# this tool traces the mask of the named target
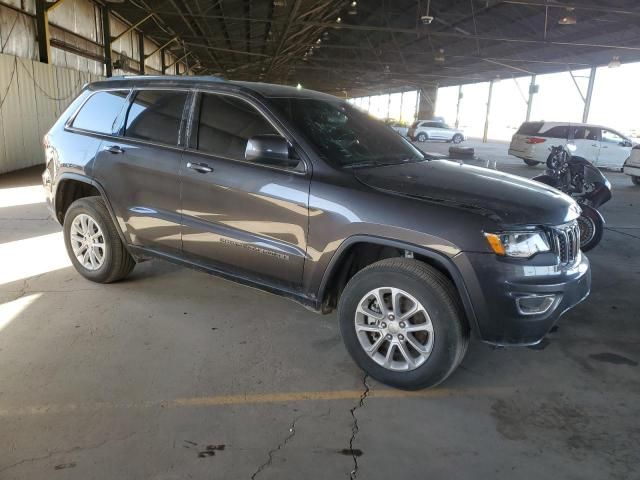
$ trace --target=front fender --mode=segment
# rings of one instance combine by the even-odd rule
[[[325,299],[328,283],[334,273],[340,266],[351,247],[359,243],[366,243],[405,250],[429,259],[430,263],[448,274],[455,286],[461,299],[469,325],[475,334],[479,335],[478,323],[464,279],[460,271],[452,259],[440,252],[417,245],[386,238],[367,235],[354,235],[344,240],[335,252],[330,261],[328,266],[323,275],[317,294],[318,305],[322,305]]]

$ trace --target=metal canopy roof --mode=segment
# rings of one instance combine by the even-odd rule
[[[546,73],[608,64],[615,55],[623,62],[640,61],[640,2],[636,0],[569,1],[559,0],[360,0],[356,2],[341,0],[126,0],[122,3],[110,3],[112,11],[133,24],[143,21],[139,29],[162,45],[173,40],[169,47],[178,55],[186,55],[194,73],[218,75],[230,79],[261,81],[292,84],[300,83],[309,88],[335,93],[347,91],[350,96],[434,85],[446,86],[537,73]]]

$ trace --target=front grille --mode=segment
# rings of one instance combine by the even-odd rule
[[[580,244],[580,233],[577,221],[573,221],[563,225],[551,228],[551,241],[554,252],[558,255],[559,261],[562,264],[573,264],[578,256]]]

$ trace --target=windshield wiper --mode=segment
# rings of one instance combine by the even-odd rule
[[[365,162],[359,162],[345,165],[341,168],[349,169],[366,168],[380,167],[387,166],[398,165],[406,163],[419,162],[423,160],[416,158],[406,158],[401,160],[390,162],[371,161]]]

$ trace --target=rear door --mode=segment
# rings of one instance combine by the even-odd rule
[[[182,238],[185,257],[196,263],[241,275],[259,282],[295,291],[300,289],[307,244],[310,174],[302,161],[299,168],[272,167],[245,161],[245,151],[248,139],[255,135],[282,135],[281,130],[277,128],[257,104],[237,96],[224,93],[200,93],[195,110],[191,139],[182,161],[182,205],[183,223]]]
[[[576,146],[575,151],[572,152],[572,155],[581,157],[594,164],[597,165],[600,152],[600,130],[598,127],[590,126],[573,126],[572,131],[573,136],[572,143]]]
[[[598,158],[597,166],[615,169],[621,169],[625,161],[629,157],[631,150],[631,142],[620,134],[612,130],[603,128],[601,131],[601,135],[600,150]]]
[[[105,188],[113,208],[130,243],[136,245],[175,255],[181,252],[180,185],[179,170],[182,150],[181,141],[184,124],[185,107],[190,94],[186,91],[161,89],[141,89],[133,92],[123,119],[119,137],[103,141],[97,164],[96,178]]]

